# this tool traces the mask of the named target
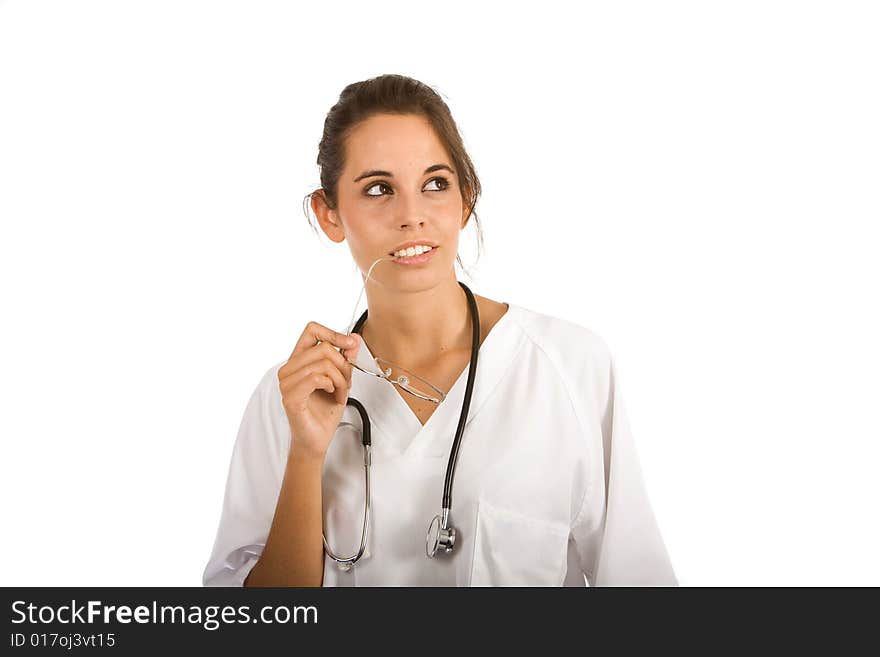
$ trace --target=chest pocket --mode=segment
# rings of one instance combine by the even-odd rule
[[[524,514],[514,510],[500,507],[481,499],[477,511],[471,581],[471,586],[559,586],[563,583],[567,568],[567,550],[569,526]]]

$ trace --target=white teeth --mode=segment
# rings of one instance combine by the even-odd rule
[[[432,247],[425,245],[420,245],[395,252],[394,255],[396,257],[411,257],[415,255],[419,255],[426,252],[431,250]]]

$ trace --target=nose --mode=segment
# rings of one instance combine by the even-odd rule
[[[413,218],[409,220],[401,220],[400,227],[401,229],[405,229],[411,227],[422,227],[425,222],[423,219],[417,218]]]
[[[398,201],[396,209],[395,207],[396,220],[400,228],[403,229],[414,227],[422,227],[425,223],[425,219],[419,205],[421,200],[418,195],[412,196],[401,191],[398,195]]]

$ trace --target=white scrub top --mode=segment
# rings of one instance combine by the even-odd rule
[[[620,586],[674,586],[678,583],[649,501],[612,359],[605,341],[589,329],[509,303],[509,308],[485,338],[479,353],[473,393],[455,474],[450,519],[458,533],[454,553],[429,559],[425,552],[426,533],[433,517],[440,513],[446,469],[465,392],[469,364],[423,427],[392,383],[354,370],[350,395],[364,404],[372,424],[372,521],[366,553],[347,573],[325,554],[323,586],[585,586]],[[202,580],[205,586],[241,586],[264,549],[285,472],[291,437],[276,375],[284,360],[268,369],[249,401],[235,441],[216,540]],[[333,552],[346,557],[356,553],[361,539],[365,486],[359,413],[348,405],[325,457],[322,483],[325,533]]]

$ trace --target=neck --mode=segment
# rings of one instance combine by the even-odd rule
[[[453,275],[431,288],[414,291],[399,291],[368,284],[366,292],[368,303],[368,318],[362,328],[361,335],[374,357],[380,356],[403,366],[420,364],[432,361],[450,351],[461,349],[470,350],[472,333],[470,314],[466,294]]]

